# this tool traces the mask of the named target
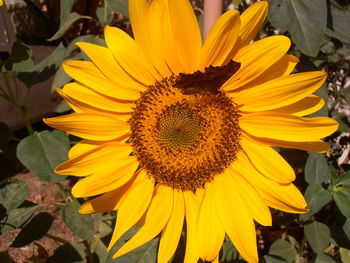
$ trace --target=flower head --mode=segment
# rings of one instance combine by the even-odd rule
[[[107,26],[105,30],[106,47],[85,43],[77,43],[92,61],[69,61],[64,64],[65,71],[76,80],[58,91],[76,113],[44,120],[49,125],[84,139],[69,151],[69,160],[56,167],[56,173],[84,177],[73,187],[72,192],[75,197],[101,196],[84,203],[79,211],[84,214],[118,210],[118,216],[110,247],[133,225],[138,224],[141,228],[114,256],[120,256],[161,234],[158,257],[158,262],[168,262],[175,252],[184,224],[186,224],[186,245],[185,262],[197,262],[198,258],[210,261],[216,261],[226,233],[243,257],[250,262],[258,262],[254,221],[262,225],[271,225],[270,207],[293,213],[305,213],[306,204],[302,195],[292,183],[295,178],[294,169],[271,147],[276,146],[322,152],[329,148],[321,139],[335,131],[338,125],[333,119],[322,117],[302,117],[320,109],[325,104],[321,98],[312,94],[325,82],[326,74],[318,71],[305,73],[291,74],[298,61],[296,57],[287,54],[291,41],[285,36],[273,36],[250,43],[266,17],[268,5],[265,1],[255,3],[241,15],[236,11],[228,11],[217,20],[203,45],[197,21],[190,4],[187,0],[129,0],[131,22],[135,40],[119,29]]]

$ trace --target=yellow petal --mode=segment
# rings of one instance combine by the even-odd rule
[[[294,74],[282,77],[251,88],[240,91],[238,95],[235,98],[235,102],[240,106],[240,110],[248,112],[261,111],[265,111],[292,104],[302,99],[316,91],[324,82],[326,78],[326,73],[319,71],[314,72],[309,72]]]
[[[79,181],[73,186],[72,191],[73,196],[77,198],[80,197],[87,197],[102,194],[120,187],[130,180],[133,176],[139,164],[135,157],[129,156],[122,159],[114,160],[113,167],[109,167],[93,174]],[[103,166],[103,160],[99,165]]]
[[[102,141],[98,141],[82,140],[76,144],[70,149],[68,153],[68,157],[69,159],[73,159],[74,158],[98,147],[107,142]]]
[[[136,40],[140,43],[144,42],[144,38],[146,38],[145,23],[144,24],[146,13],[146,12],[148,5],[148,1],[146,0],[130,0],[128,1],[129,7],[129,12],[133,33],[133,34]]]
[[[218,175],[223,177],[219,179],[227,185],[226,190],[230,190],[224,195],[230,195],[235,192],[234,196],[229,198],[236,199],[236,202],[241,202],[252,218],[260,224],[266,226],[272,226],[272,219],[271,214],[269,209],[254,187],[247,181],[245,177],[233,173],[231,169],[224,170],[224,175]],[[217,189],[221,189],[220,184]]]
[[[293,71],[299,60],[298,58],[292,55],[286,54],[279,60],[270,67],[261,75],[246,85],[248,87],[254,87],[254,86],[262,84],[273,79],[274,79],[289,75]]]
[[[126,112],[131,112],[135,104],[133,103],[123,103],[123,102],[113,98],[105,96],[95,92],[84,85],[76,82],[66,84],[62,90],[58,89],[56,90],[67,99],[67,97],[73,100],[73,103],[79,106],[81,105],[85,108],[97,111],[97,110],[113,112],[119,113]]]
[[[149,66],[143,54],[139,49],[136,44],[135,40],[130,37],[127,33],[116,27],[106,26],[104,32],[106,43],[108,47],[115,59],[119,64],[124,71],[131,75],[135,80],[140,82],[145,85],[153,85],[155,81],[155,76],[156,74],[153,67]]]
[[[261,173],[268,178],[282,184],[288,184],[295,180],[295,174],[291,166],[274,150],[270,147],[268,147],[258,144],[243,136],[242,137],[240,143],[244,151],[247,155],[252,164]]]
[[[224,84],[223,89],[226,90],[233,90],[238,88],[244,85],[257,78],[261,75],[284,56],[288,50],[291,44],[290,39],[284,36],[271,36],[257,41],[239,50],[233,60],[241,63],[241,66],[237,73],[236,73]]]
[[[225,231],[243,258],[249,262],[258,262],[255,227],[253,220],[246,208],[241,196],[234,189],[230,189],[231,184],[227,183],[227,179],[230,175],[224,172],[225,173],[215,177],[214,184],[215,189],[213,197],[215,201],[216,210],[221,223]]]
[[[183,70],[181,65],[176,43],[174,39],[173,32],[171,28],[169,14],[169,9],[167,1],[151,1],[147,13],[146,21],[149,36],[145,45],[147,45],[148,51],[150,54],[150,58],[153,62],[154,66],[163,77],[169,77],[172,73],[177,74]]]
[[[296,116],[303,116],[311,114],[318,111],[319,110],[325,105],[325,103],[323,99],[315,95],[310,95],[306,97],[295,103],[285,106],[268,111],[268,112],[272,112],[284,114],[288,114]]]
[[[219,260],[220,255],[218,254],[214,260],[213,259],[212,263],[220,263]]]
[[[131,228],[143,215],[148,207],[151,200],[154,188],[154,184],[153,180],[149,178],[146,172],[143,170],[139,172],[139,173],[135,181],[125,193],[123,199],[119,202],[118,207],[118,213],[115,228],[107,250],[110,250],[123,234]]]
[[[321,140],[317,140],[305,142],[292,142],[284,140],[279,140],[267,138],[261,138],[253,136],[249,134],[244,134],[248,137],[254,141],[260,144],[270,146],[274,146],[287,148],[305,150],[305,151],[320,152],[324,152],[328,151],[329,147],[329,145]]]
[[[165,226],[169,220],[173,207],[173,189],[169,187],[161,185],[158,185],[153,195],[152,200],[148,209],[146,212],[145,223],[137,233],[127,242],[121,247],[113,257],[116,258],[127,253],[132,250],[142,245],[150,240],[160,233]]]
[[[183,192],[185,204],[186,227],[186,249],[185,254],[184,263],[197,263],[199,258],[196,239],[196,235],[197,217],[199,208],[199,204],[195,196],[192,191],[185,191]]]
[[[285,211],[295,213],[302,213],[307,212],[306,206],[306,202],[303,196],[297,188],[292,184],[280,184],[265,177],[256,170],[252,165],[248,159],[243,152],[238,153],[238,154],[234,164],[227,169],[232,169],[233,172],[242,176],[255,188],[268,206],[279,209]]]
[[[171,0],[166,0],[168,4],[169,16],[172,30],[180,59],[184,72],[191,73],[195,71],[198,59],[199,59],[202,42],[201,35],[197,20],[189,0],[179,0],[175,1]]]
[[[222,66],[227,60],[227,58],[231,59],[233,56],[229,56],[236,43],[239,31],[240,25],[239,13],[235,10],[231,10],[221,15],[211,29],[202,49],[200,58],[199,69],[202,70],[211,65],[216,66]]]
[[[131,75],[130,77],[130,72],[125,71],[128,70],[120,66],[114,58],[109,49],[105,47],[93,44],[86,42],[79,42],[75,44],[80,47],[85,54],[91,59],[94,64],[106,77],[108,79],[118,85],[120,83],[127,83],[134,88],[140,91],[144,91],[147,84],[142,83],[141,81],[137,79],[138,75]]]
[[[169,262],[174,253],[176,249],[181,235],[184,219],[184,199],[182,191],[174,190],[174,198],[173,209],[169,220],[166,226],[163,230],[161,236],[159,245],[158,258],[158,263],[165,263]]]
[[[120,120],[116,118],[112,118],[110,115],[106,115],[94,113],[76,113],[52,118],[44,119],[44,122],[48,125],[52,127],[82,138],[91,140],[104,141],[109,140],[116,139],[128,133],[129,131],[129,124],[124,121]]]
[[[125,193],[133,183],[133,180],[129,182],[117,189],[90,200],[86,202],[80,207],[79,212],[79,213],[84,214],[88,214],[106,212],[117,210],[119,203],[122,199],[124,197]]]
[[[218,254],[223,243],[225,233],[223,228],[219,221],[219,216],[217,212],[215,201],[214,191],[212,183],[207,183],[205,190],[205,194],[199,210],[197,222],[197,238],[198,251],[201,258],[205,260],[210,261],[214,260]]]
[[[64,71],[73,78],[83,84],[87,86],[94,91],[103,95],[122,100],[128,100],[131,102],[138,99],[140,95],[139,90],[135,89],[131,84],[121,80],[117,83],[115,83],[109,79],[108,79],[96,68],[92,62],[86,61],[66,61],[63,65]]]
[[[286,115],[274,113],[258,113],[246,115],[240,118],[240,127],[246,132],[256,137],[280,140],[285,140],[293,142],[300,142],[315,141],[321,138],[323,138],[331,134],[336,131],[338,127],[338,123],[334,119],[323,117],[316,117],[312,118],[292,116],[293,115]]]
[[[241,23],[240,35],[241,41],[240,46],[244,46],[248,44],[253,38],[259,30],[261,27],[266,17],[268,10],[268,5],[267,1],[261,1],[255,3],[245,10],[240,17]]]
[[[123,143],[114,142],[112,143],[107,143],[100,146],[75,157],[64,162],[57,166],[55,170],[56,173],[65,175],[86,176],[98,172],[105,171],[109,172],[111,168],[113,168],[118,161],[122,159],[122,160],[127,158],[133,149],[127,144]]]

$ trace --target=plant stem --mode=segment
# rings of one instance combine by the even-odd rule
[[[60,183],[56,183],[55,185],[56,185],[60,193],[64,199],[65,201],[70,197],[67,193],[63,187]]]
[[[13,92],[13,89],[10,83],[8,76],[8,72],[2,72],[2,76],[7,90],[7,94],[6,95],[5,90],[1,89],[1,90],[4,94],[4,96],[3,97],[9,101],[13,106],[18,113],[23,123],[27,129],[30,135],[34,133],[34,130],[31,124],[27,115],[27,112],[23,106],[19,104]]]

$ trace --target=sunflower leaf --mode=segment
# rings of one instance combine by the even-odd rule
[[[349,10],[341,9],[340,6],[335,3],[335,1],[332,1],[330,5],[329,11],[329,21],[327,29],[326,29],[325,33],[331,37],[337,38],[339,40],[345,43],[350,43],[350,29],[348,25],[350,24],[350,12]]]
[[[313,262],[318,263],[336,263],[336,262],[332,257],[328,255],[323,253],[324,254],[318,254],[315,261]]]
[[[63,56],[65,52],[65,48],[63,44],[64,43],[60,43],[56,49],[48,56],[42,61],[29,70],[25,72],[22,72],[18,74],[18,79],[20,80],[29,88],[38,83],[40,83],[46,80],[50,77],[56,72],[60,65],[63,61]]]
[[[318,153],[314,153],[310,152],[305,167],[305,179],[308,184],[313,184],[311,183],[319,184],[324,183],[329,181],[329,171],[327,162],[324,156],[324,155]]]
[[[16,209],[10,211],[6,220],[6,224],[4,226],[1,230],[2,234],[4,234],[9,231],[14,229],[15,228],[13,227],[18,228],[28,220],[33,214],[38,207],[38,205],[32,205],[34,206],[16,208]]]
[[[271,255],[277,256],[282,258],[289,262],[291,262],[295,261],[297,254],[297,253],[294,247],[286,240],[282,239],[278,239],[272,244],[270,248],[269,253]]]
[[[327,8],[326,1],[312,0],[269,0],[270,5],[269,18],[272,24],[284,31],[288,31],[296,45],[302,52],[310,56],[316,56],[318,52],[323,39],[324,33],[326,29],[327,15]]]
[[[21,163],[42,180],[54,183],[61,181],[66,177],[59,175],[55,174],[53,170],[59,164],[67,160],[67,158],[69,147],[69,142],[68,138],[66,134],[60,131],[44,131],[42,132],[33,134],[27,137],[20,142],[17,149],[17,156]]]
[[[66,18],[63,24],[61,24],[59,30],[50,38],[46,40],[51,41],[53,41],[58,39],[62,37],[66,32],[77,20],[82,19],[93,19],[89,16],[82,16],[75,12],[71,12]]]
[[[349,196],[350,192],[350,189],[347,190],[349,191],[345,191],[343,190],[347,188],[339,187],[339,191],[336,191],[333,193],[333,197],[335,201],[337,206],[341,212],[345,217],[350,218],[350,200]]]
[[[72,201],[67,203],[66,204],[62,209],[61,211],[61,215],[62,219],[66,224],[74,233],[77,236],[83,240],[89,240],[93,237],[94,229],[93,223],[92,219],[90,215],[83,215],[78,213],[78,210],[80,206],[77,200],[76,199],[72,199]]]
[[[324,224],[316,221],[313,222],[305,225],[304,228],[304,232],[308,242],[315,252],[319,253],[323,253],[323,252],[328,246],[330,242],[330,231],[327,225]]]
[[[6,208],[8,214],[11,210],[12,210],[18,207],[27,197],[29,193],[28,185],[25,181],[21,181],[16,179],[9,179],[7,180],[2,182],[0,186],[0,198],[2,206]]]
[[[72,10],[73,5],[78,1],[76,0],[61,0],[60,3],[60,23],[61,25],[65,22]]]
[[[308,205],[309,212],[304,214],[301,214],[300,217],[304,220],[308,219],[311,216],[316,213],[324,207],[332,198],[332,196],[330,192],[325,189],[319,184],[314,183],[316,184],[310,184],[307,188],[304,195]]]

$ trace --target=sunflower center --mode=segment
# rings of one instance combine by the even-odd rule
[[[200,138],[200,135],[204,127],[205,120],[200,115],[198,112],[190,108],[189,106],[178,103],[165,108],[163,112],[160,116],[157,124],[157,128],[155,131],[159,141],[162,145],[170,150],[175,151],[182,151],[189,150],[194,147]]]
[[[130,121],[131,131],[130,141],[133,147],[136,156],[142,168],[148,172],[149,176],[154,178],[156,183],[166,185],[176,189],[191,190],[204,187],[206,183],[212,181],[215,176],[221,173],[235,160],[237,152],[241,149],[239,143],[241,133],[238,123],[238,111],[233,101],[217,88],[211,88],[210,84],[205,92],[196,92],[199,88],[198,73],[195,81],[197,86],[188,86],[186,79],[193,82],[188,74],[179,81],[180,76],[173,76],[155,84],[142,93],[140,98],[137,102]]]

